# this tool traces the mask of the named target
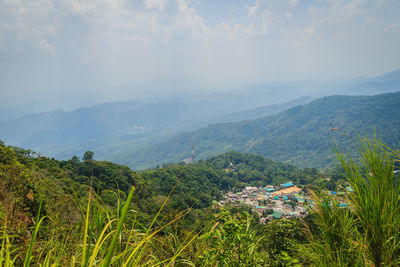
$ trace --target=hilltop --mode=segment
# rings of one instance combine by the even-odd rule
[[[110,156],[109,160],[125,164],[137,169],[150,167],[159,164],[169,162],[179,162],[191,154],[190,147],[194,144],[196,157],[205,158],[232,150],[260,154],[275,160],[286,162],[303,167],[323,167],[333,163],[330,157],[330,150],[336,145],[352,145],[356,140],[358,134],[373,136],[375,132],[384,142],[393,147],[397,147],[400,143],[400,139],[397,133],[400,132],[400,92],[371,96],[333,96],[320,98],[308,104],[295,107],[281,113],[263,118],[238,122],[213,124],[198,130],[177,136],[166,141],[145,147],[144,149],[127,151],[123,153]]]

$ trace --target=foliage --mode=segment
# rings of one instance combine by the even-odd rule
[[[259,252],[261,237],[257,236],[256,231],[251,228],[251,219],[248,213],[237,214],[232,216],[227,210],[222,209],[221,213],[218,216],[218,220],[214,225],[210,231],[201,237],[208,245],[204,253],[199,258],[198,264],[201,266],[264,266],[266,262],[264,254]]]
[[[378,140],[372,142],[367,139],[361,141],[360,153],[362,162],[358,163],[350,157],[344,155],[339,152],[337,155],[341,164],[345,170],[348,181],[353,188],[354,192],[350,198],[350,202],[354,210],[355,215],[365,237],[365,243],[363,244],[367,249],[366,253],[367,258],[377,266],[393,264],[395,265],[400,264],[400,189],[399,180],[394,177],[394,160],[399,156],[387,150],[385,146]]]
[[[144,212],[148,214],[153,214],[157,207],[156,203],[160,204],[163,199],[172,189],[176,185],[175,190],[166,211],[171,212],[177,209],[182,209],[189,208],[200,210],[210,207],[213,200],[219,200],[222,196],[221,192],[232,190],[237,190],[249,185],[258,186],[265,186],[269,184],[277,185],[289,181],[306,184],[321,176],[320,172],[314,169],[302,170],[288,164],[278,163],[258,155],[240,153],[236,152],[228,152],[213,158],[187,165],[179,164],[172,164],[160,168],[143,171],[136,173],[143,179],[143,185],[138,197],[140,197],[139,208]],[[205,219],[208,216],[200,213],[192,213],[185,217],[186,227],[190,229],[196,224]]]
[[[348,200],[351,210],[340,207],[338,201],[327,195],[316,195],[316,201],[315,212],[313,216],[313,223],[315,231],[309,230],[310,243],[304,250],[306,256],[310,262],[318,266],[331,264],[343,266],[353,266],[357,265],[372,266],[397,266],[400,262],[400,189],[399,178],[394,175],[394,166],[399,157],[397,153],[384,146],[381,141],[376,139],[372,141],[367,138],[361,141],[358,153],[362,156],[360,160],[353,159],[351,155],[337,152],[338,159],[345,172],[346,177],[354,192],[350,194]]]
[[[211,216],[192,208],[189,214],[175,202],[186,192],[206,207],[208,202],[201,199],[198,191],[207,196],[206,188],[210,187],[218,193],[222,184],[217,178],[221,173],[225,173],[225,166],[217,170],[211,166],[225,163],[219,159],[192,165],[173,165],[159,169],[140,173],[141,177],[124,167],[107,162],[82,162],[72,159],[68,161],[59,161],[42,157],[26,156],[30,153],[17,153],[13,148],[1,146],[2,175],[6,175],[5,170],[12,171],[0,181],[13,181],[13,186],[7,194],[12,194],[11,200],[18,196],[25,201],[29,188],[19,191],[27,185],[40,190],[32,192],[32,197],[38,202],[33,210],[24,210],[22,204],[18,205],[27,217],[37,217],[21,230],[30,233],[25,239],[18,230],[8,225],[18,225],[19,221],[13,221],[4,213],[0,211],[2,221],[0,261],[5,264],[20,265],[40,264],[44,266],[56,265],[107,266],[109,262],[116,265],[188,264],[207,265],[212,261],[235,266],[264,265],[266,253],[260,250],[260,241],[262,236],[254,225],[258,218],[252,217],[242,208],[235,208],[215,217],[219,223],[211,230],[212,223]],[[154,216],[146,226],[138,220],[143,214],[130,203],[133,199],[133,190],[128,197],[121,191],[114,191],[115,198],[110,190],[119,184],[124,191],[127,180],[138,185],[137,196],[141,201],[137,208],[144,208],[147,204],[160,207],[158,211],[147,213],[145,217]],[[152,196],[159,198],[148,188],[157,184],[161,194],[167,194],[156,203]],[[228,158],[238,164],[247,158],[243,155],[232,153]],[[214,246],[222,246],[225,251],[221,257],[214,254]],[[59,213],[70,203],[74,204],[68,213]],[[178,174],[183,180],[166,182]],[[183,216],[191,218],[192,225],[189,227]],[[167,185],[171,185],[177,192],[172,195]],[[242,174],[234,178],[238,180],[247,177]],[[171,213],[170,217],[161,216],[163,212]],[[242,167],[256,165],[257,160]],[[155,177],[166,178],[160,183]],[[169,207],[166,203],[171,200],[176,197]],[[218,243],[218,236],[223,239],[222,243]],[[25,174],[18,179],[17,173]],[[231,249],[225,249],[228,243]],[[296,168],[286,166],[292,170]],[[204,232],[201,238],[197,237]],[[5,202],[1,201],[2,207]]]
[[[93,160],[94,152],[90,151],[86,151],[84,154],[82,159],[85,161],[89,161]],[[76,159],[74,158],[71,159],[74,161],[76,161]]]
[[[354,249],[355,245],[361,237],[357,231],[357,223],[352,213],[347,209],[339,207],[339,202],[334,200],[330,195],[321,193],[321,195],[316,195],[315,200],[314,212],[308,220],[310,221],[307,226],[306,231],[309,241],[303,248],[301,254],[304,261],[317,266],[358,266],[362,265],[362,256],[358,251]]]
[[[265,251],[268,257],[268,262],[270,266],[284,266],[285,262],[289,261],[289,257],[293,257],[292,260],[294,264],[296,258],[299,258],[299,247],[300,243],[305,241],[305,237],[301,230],[301,225],[297,219],[286,220],[288,219],[282,219],[280,220],[273,220],[269,222],[262,228],[263,238],[261,244],[262,249]],[[286,261],[283,258],[282,252],[286,254]]]
[[[172,253],[161,257],[155,257],[155,252],[150,244],[157,241],[157,234],[166,226],[154,228],[151,226],[144,231],[135,228],[135,216],[128,221],[130,201],[132,200],[134,189],[132,189],[127,200],[120,207],[121,213],[116,216],[104,216],[100,210],[98,199],[91,200],[92,193],[89,195],[86,214],[82,219],[82,226],[77,233],[67,232],[61,241],[57,241],[57,238],[53,235],[49,237],[43,242],[37,242],[36,237],[46,217],[42,217],[34,227],[33,235],[27,248],[22,248],[12,241],[16,239],[10,234],[6,223],[1,230],[2,236],[0,239],[2,246],[0,249],[0,265],[11,266],[17,265],[29,266],[33,265],[48,266],[63,266],[68,265],[73,266],[77,265],[86,266],[109,266],[113,265],[124,266],[130,266],[162,264],[168,266],[177,261],[179,256],[186,247],[192,242],[197,235],[197,233],[188,234],[180,247]],[[177,216],[171,223],[179,219]],[[154,220],[158,219],[156,214]],[[77,238],[79,236],[83,237],[81,239]]]
[[[400,176],[394,172],[399,166],[400,152],[389,149],[378,140],[366,140],[361,141],[358,153],[361,159],[355,159],[348,153],[336,153],[341,166],[323,173],[315,169],[301,170],[291,165],[271,161],[260,156],[231,152],[210,159],[187,165],[179,164],[135,173],[127,167],[108,162],[71,160],[59,161],[39,156],[32,151],[0,145],[0,265],[11,266],[33,265],[50,266],[107,266],[168,265],[217,266],[299,266],[299,264],[317,266],[396,266],[400,264]],[[211,206],[212,200],[218,199],[222,191],[249,185],[261,185],[286,181],[291,176],[294,182],[332,181],[334,185],[346,181],[354,190],[342,198],[328,194],[321,188],[315,191],[315,203],[312,214],[305,219],[303,231],[299,220],[273,220],[262,226],[257,224],[258,218],[247,206],[237,207],[217,208]],[[344,200],[350,208],[340,206]]]
[[[182,211],[191,208],[192,212],[185,217],[183,228],[192,229],[194,225],[207,221],[210,217],[208,209],[211,205],[212,201],[220,199],[223,191],[241,188],[247,185],[264,186],[268,184],[277,184],[291,180],[295,182],[307,183],[320,175],[318,171],[301,170],[291,165],[274,162],[261,156],[234,152],[230,152],[208,160],[186,165],[180,164],[135,173],[127,167],[104,161],[86,160],[81,162],[74,157],[66,161],[60,161],[40,156],[31,151],[17,148],[2,146],[2,154],[1,158],[4,163],[9,163],[14,173],[19,172],[25,176],[18,179],[10,174],[3,181],[12,184],[12,187],[4,184],[4,188],[15,189],[15,196],[9,199],[17,199],[21,197],[22,209],[31,209],[30,213],[23,215],[28,218],[35,217],[38,206],[39,195],[43,196],[44,215],[54,212],[64,206],[60,220],[77,220],[80,208],[84,205],[82,201],[87,193],[87,187],[92,187],[102,198],[103,203],[111,207],[115,207],[117,193],[127,197],[130,186],[134,185],[137,189],[133,201],[141,212],[138,221],[142,224],[149,224],[151,219],[156,213],[159,207],[172,189],[176,186],[174,193],[164,210],[158,222],[163,225],[172,219],[168,214],[178,210]],[[26,195],[32,195],[33,203],[26,199]]]
[[[0,145],[0,266],[29,266],[33,265],[48,266],[76,266],[143,265],[163,264],[167,266],[180,260],[182,253],[200,232],[187,232],[176,238],[180,245],[160,255],[154,245],[162,240],[167,228],[180,219],[186,214],[178,211],[164,226],[158,221],[161,213],[170,198],[172,190],[166,197],[153,216],[152,221],[146,227],[138,222],[138,212],[132,202],[135,190],[128,190],[129,195],[115,189],[119,180],[123,186],[127,183],[132,189],[133,178],[138,178],[128,168],[105,162],[96,162],[58,161],[41,157],[35,157],[23,150]],[[84,186],[75,182],[76,177],[82,177],[82,182],[89,184],[100,174],[113,175],[114,180],[96,183],[97,187]],[[115,193],[114,203],[106,204],[101,197],[100,187],[105,191],[111,191]],[[94,171],[87,171],[89,163]],[[92,177],[85,176],[84,173],[93,173]]]

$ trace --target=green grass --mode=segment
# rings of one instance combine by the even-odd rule
[[[327,266],[331,265],[340,266],[398,266],[400,262],[400,189],[399,178],[394,176],[394,167],[399,158],[398,152],[390,150],[378,139],[372,139],[360,139],[358,151],[360,158],[353,158],[350,153],[335,152],[340,164],[344,171],[347,181],[353,189],[348,198],[350,208],[340,208],[337,201],[331,196],[323,193],[315,194],[316,204],[311,225],[316,225],[314,231],[308,230],[309,242],[304,248],[304,255],[312,263],[317,266]]]
[[[166,204],[172,193],[167,197],[150,225],[145,230],[135,229],[137,216],[129,216],[137,212],[130,208],[135,189],[132,187],[125,201],[118,201],[122,205],[117,207],[116,217],[102,213],[101,200],[96,194],[90,191],[87,203],[86,212],[82,219],[83,223],[80,232],[74,234],[68,233],[64,236],[62,242],[55,241],[55,236],[40,238],[41,226],[46,223],[52,223],[47,216],[40,217],[40,210],[32,234],[27,248],[18,248],[18,238],[14,236],[9,236],[6,221],[1,229],[0,267],[21,265],[26,266],[62,266],[66,265],[75,266],[144,266],[159,265],[168,266],[177,261],[182,252],[195,240],[199,232],[192,231],[187,235],[179,247],[170,254],[161,256],[155,252],[154,247],[149,245],[158,241],[158,236],[168,226],[181,219],[188,212],[182,212],[166,225],[159,227],[153,227],[161,211]],[[104,225],[99,230],[98,225]]]

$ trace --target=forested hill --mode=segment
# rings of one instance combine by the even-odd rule
[[[191,146],[195,145],[195,153],[197,158],[204,158],[232,150],[255,153],[280,161],[291,163],[303,167],[321,167],[332,163],[330,158],[332,146],[336,143],[346,145],[357,142],[357,134],[372,135],[376,133],[387,144],[393,147],[399,147],[400,141],[400,92],[373,96],[331,96],[318,99],[306,105],[296,107],[275,115],[259,119],[232,123],[214,124],[196,131],[177,136],[167,141],[147,147],[141,150],[129,151],[113,156],[110,160],[128,165],[137,169],[150,167],[156,164],[168,162],[178,162],[191,155]]]
[[[202,160],[192,164],[173,164],[165,166],[161,168],[146,170],[137,174],[142,177],[147,189],[151,191],[151,195],[156,196],[160,194],[166,196],[177,184],[171,204],[175,208],[187,207],[204,208],[210,206],[213,199],[218,199],[221,195],[221,191],[242,188],[249,185],[260,186],[265,186],[269,184],[277,185],[289,181],[301,184],[307,184],[311,183],[320,176],[319,172],[315,169],[307,169],[303,170],[289,164],[275,162],[260,155],[248,154],[233,152],[228,152],[207,160]]]
[[[58,219],[61,226],[67,222],[74,223],[81,219],[80,209],[85,206],[89,186],[93,187],[105,206],[113,209],[118,202],[116,197],[119,189],[124,193],[119,194],[123,199],[129,191],[132,184],[136,187],[134,205],[141,213],[141,221],[145,223],[155,215],[168,195],[175,188],[167,205],[164,209],[163,214],[192,207],[192,211],[185,222],[202,221],[206,215],[203,209],[210,207],[213,200],[220,200],[223,191],[250,185],[264,186],[268,184],[277,184],[289,181],[304,184],[311,183],[322,175],[315,169],[302,170],[288,164],[274,162],[261,156],[232,152],[217,156],[208,160],[186,165],[182,164],[169,165],[164,167],[140,172],[133,172],[127,167],[103,161],[96,161],[89,158],[81,162],[76,156],[66,162],[35,155],[32,151],[19,148],[5,146],[0,142],[0,216],[2,211],[8,212],[12,210],[15,216],[10,217],[16,225],[22,223],[21,227],[32,225],[32,218],[36,216],[41,202],[43,202],[42,213]]]

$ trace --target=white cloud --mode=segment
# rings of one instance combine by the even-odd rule
[[[391,0],[381,0],[377,1],[369,0],[342,0],[338,1],[323,1],[318,4],[315,3],[308,8],[308,12],[311,16],[315,23],[348,23],[357,21],[372,22],[376,22],[379,16],[383,16],[383,18],[387,18],[389,13],[395,13],[398,8],[398,2]]]
[[[132,1],[124,0],[53,0],[17,1],[3,0],[1,14],[8,14],[0,17],[0,25],[11,24],[8,28],[3,26],[1,30],[10,32],[20,40],[25,40],[26,43],[48,51],[63,51],[60,47],[65,45],[64,38],[70,43],[77,38],[81,43],[73,45],[81,49],[86,57],[93,51],[99,51],[103,45],[105,49],[116,49],[129,46],[120,42],[129,42],[132,47],[138,46],[143,47],[166,45],[172,42],[186,40],[220,41],[224,39],[228,41],[237,38],[248,38],[265,35],[279,28],[280,17],[290,19],[293,15],[286,10],[296,7],[298,0],[286,0],[284,4],[276,0],[269,2],[256,0],[252,6],[248,7],[248,19],[239,23],[228,21],[222,22],[213,27],[207,25],[205,19],[197,13],[196,9],[191,6],[189,1],[183,0],[136,0]],[[59,38],[52,38],[52,44],[42,41],[55,34]],[[7,20],[8,16],[13,19]]]
[[[259,6],[255,5],[253,6],[249,6],[251,7],[246,6],[248,10],[248,16],[254,16],[257,10],[257,7]]]
[[[47,57],[68,69],[84,69],[78,73],[96,85],[107,86],[144,84],[148,81],[168,79],[178,82],[182,79],[200,81],[213,87],[217,84],[223,84],[227,87],[250,82],[284,78],[290,73],[302,74],[323,72],[330,68],[332,73],[368,69],[368,64],[360,64],[371,58],[372,52],[395,55],[391,58],[382,56],[382,64],[370,64],[376,66],[388,66],[384,61],[390,62],[391,66],[395,65],[399,45],[400,7],[394,1],[350,0],[301,2],[293,0],[252,0],[245,6],[239,6],[238,1],[227,1],[226,16],[218,22],[218,15],[209,1],[168,0],[0,0],[0,53],[10,55],[36,55],[43,56],[47,53],[54,56]],[[0,63],[0,67],[7,68],[6,63]],[[49,67],[47,73],[56,68]],[[30,69],[21,65],[21,69]]]
[[[7,22],[8,30],[15,32],[28,38],[29,36],[54,34],[58,28],[59,24],[57,19],[52,12],[54,10],[54,6],[52,2],[48,0],[32,1],[21,1],[17,0],[15,1],[5,1],[0,3],[1,15],[0,20]]]
[[[53,46],[49,44],[47,40],[43,38],[42,38],[38,40],[37,44],[40,49],[44,51],[53,55],[55,55],[56,51],[53,47]]]
[[[261,10],[254,14],[252,20],[246,25],[240,24],[236,24],[233,26],[233,30],[238,34],[238,37],[255,36],[260,36],[268,34],[270,29],[271,23],[274,19],[272,15],[269,10],[265,9]]]

